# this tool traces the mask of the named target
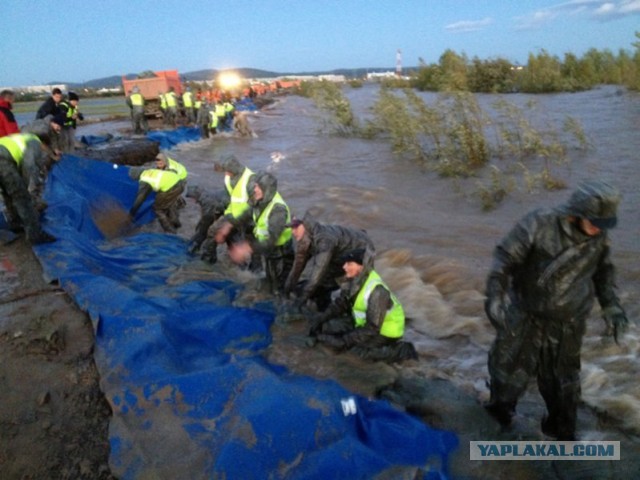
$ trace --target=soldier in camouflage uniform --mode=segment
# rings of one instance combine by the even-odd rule
[[[208,242],[204,245],[209,229],[218,218],[222,217],[229,203],[230,197],[226,189],[221,189],[211,193],[204,191],[199,186],[188,186],[186,196],[195,200],[201,208],[201,215],[194,233],[189,242],[189,253],[195,255],[200,249],[202,259],[211,263],[216,263],[217,259],[217,243],[213,242]]]
[[[518,399],[524,392],[530,377],[537,375],[538,388],[546,403],[548,414],[542,421],[543,433],[561,440],[575,440],[577,408],[580,397],[580,352],[587,318],[597,297],[605,322],[616,340],[627,327],[628,321],[614,290],[614,273],[607,232],[616,225],[620,195],[616,189],[602,181],[590,181],[581,184],[564,206],[552,210],[542,209],[531,212],[519,222],[495,249],[493,265],[488,277],[485,310],[497,333],[488,358],[491,398],[485,409],[505,427],[510,424]]]

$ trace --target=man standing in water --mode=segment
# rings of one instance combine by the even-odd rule
[[[601,181],[590,181],[581,184],[565,205],[551,210],[535,210],[521,220],[495,249],[493,265],[487,280],[485,310],[497,334],[489,353],[488,366],[491,379],[491,400],[484,408],[503,426],[510,425],[518,400],[525,390],[530,377],[536,374],[540,392],[546,403],[548,414],[542,421],[542,432],[559,440],[575,440],[577,406],[580,398],[580,351],[587,318],[597,297],[608,329],[617,342],[629,323],[614,291],[614,267],[611,261],[607,231],[615,226],[620,195],[615,188]]]

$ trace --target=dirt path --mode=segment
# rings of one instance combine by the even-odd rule
[[[44,282],[40,265],[29,245],[20,239],[0,247],[0,390],[2,397],[0,404],[0,479],[112,479],[108,465],[108,425],[110,410],[99,387],[99,378],[93,358],[94,338],[91,323],[86,314],[80,311],[59,287]]]

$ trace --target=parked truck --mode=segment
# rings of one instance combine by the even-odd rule
[[[156,76],[146,75],[133,79],[127,79],[124,75],[122,78],[122,83],[125,95],[129,95],[133,87],[137,86],[145,101],[145,112],[147,117],[154,118],[160,118],[162,115],[160,108],[159,93],[165,94],[171,86],[179,98],[182,93],[182,86],[179,75],[177,70],[167,70],[161,71],[151,72]]]

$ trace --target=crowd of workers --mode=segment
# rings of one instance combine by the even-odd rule
[[[175,128],[180,124],[187,126],[197,126],[201,133],[202,138],[207,138],[222,131],[233,131],[242,137],[250,137],[254,135],[244,112],[235,107],[238,100],[227,93],[216,90],[203,91],[199,89],[195,94],[190,87],[186,87],[182,95],[178,95],[173,87],[169,87],[167,92],[158,92],[158,103],[163,125],[169,128]],[[139,88],[135,85],[126,97],[126,102],[130,109],[131,115],[132,127],[134,134],[148,134],[149,128],[145,108],[147,103]],[[250,88],[246,98],[255,97]]]
[[[350,349],[367,359],[397,362],[417,357],[414,345],[403,340],[405,321],[402,305],[374,269],[375,247],[365,231],[337,225],[325,225],[318,222],[308,213],[302,218],[292,217],[290,208],[279,192],[276,178],[268,172],[254,172],[231,154],[216,164],[216,170],[224,173],[224,187],[208,193],[198,186],[186,186],[187,171],[182,164],[160,152],[153,168],[134,167],[129,170],[130,177],[139,182],[138,194],[129,213],[134,218],[145,198],[155,190],[153,209],[162,228],[169,233],[175,233],[180,226],[179,213],[183,191],[200,205],[201,216],[188,247],[191,254],[201,254],[202,260],[216,264],[219,245],[227,245],[229,257],[233,262],[255,272],[264,271],[266,290],[281,300],[295,297],[294,308],[304,310],[307,317],[312,317],[308,342],[310,346],[320,341],[339,351]],[[342,285],[341,294],[332,299],[332,293],[341,288],[340,277],[345,277],[346,283]],[[300,279],[306,267],[308,271],[305,280]]]
[[[231,154],[214,163],[216,171],[224,173],[224,185],[212,192],[187,184],[187,168],[163,152],[155,160],[154,168],[134,167],[129,170],[130,179],[138,182],[138,193],[129,213],[133,220],[147,195],[155,191],[153,209],[164,231],[175,234],[181,226],[179,215],[185,196],[197,201],[202,214],[188,245],[189,252],[212,264],[217,262],[219,246],[226,245],[231,261],[254,271],[262,270],[270,293],[283,302],[290,302],[309,319],[308,347],[321,342],[338,351],[350,350],[367,359],[394,362],[418,358],[413,344],[404,340],[406,318],[402,305],[375,269],[375,244],[364,230],[318,222],[309,212],[297,218],[279,192],[277,179],[269,172],[254,172]],[[504,427],[511,423],[517,403],[532,376],[537,376],[539,389],[546,403],[547,414],[542,421],[542,432],[560,440],[574,440],[580,391],[580,351],[588,316],[597,298],[609,333],[619,342],[629,323],[616,293],[607,231],[616,226],[620,194],[613,186],[599,180],[582,182],[564,205],[549,209],[535,209],[518,222],[495,249],[493,265],[487,278],[485,311],[497,334],[489,354],[490,400],[484,407]],[[56,90],[38,112],[36,123],[29,133],[11,133],[3,120],[5,135],[0,140],[0,181],[10,229],[24,229],[32,244],[56,240],[40,228],[36,206],[41,186],[41,171],[47,169],[47,160],[60,154],[51,149],[50,133],[76,123],[78,98],[70,93],[66,102]],[[8,101],[6,92],[2,92],[3,109]],[[1,110],[7,121],[12,117]]]
[[[78,111],[79,96],[71,91],[65,98],[60,89],[54,88],[51,95],[41,106],[36,113],[34,121],[20,128],[12,112],[13,92],[9,90],[0,91],[0,185],[5,206],[5,216],[9,228],[16,232],[25,231],[27,239],[34,244],[52,242],[55,238],[41,229],[39,219],[40,212],[46,208],[42,196],[45,177],[53,162],[57,161],[63,153],[68,153],[74,151],[76,122],[83,119],[83,115]]]

